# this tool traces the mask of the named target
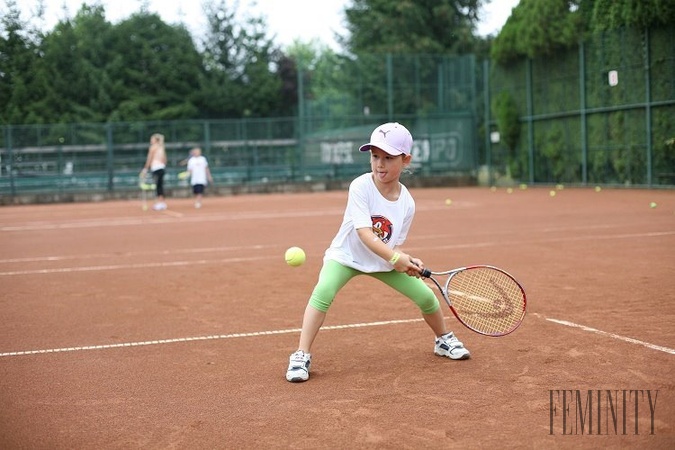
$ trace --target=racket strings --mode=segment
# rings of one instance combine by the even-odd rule
[[[521,321],[525,312],[524,295],[519,285],[507,275],[497,270],[485,268],[467,270],[457,273],[451,278],[447,291],[448,296],[458,316],[466,325],[475,330],[485,334],[499,335],[508,333],[517,328]]]

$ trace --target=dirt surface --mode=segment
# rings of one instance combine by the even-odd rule
[[[140,201],[0,207],[0,318],[0,449],[124,449],[369,448],[396,449],[495,448],[675,448],[675,192],[654,190],[564,189],[550,197],[550,188],[517,189],[451,188],[411,190],[417,202],[417,216],[405,248],[436,271],[480,263],[502,267],[519,279],[528,293],[528,313],[520,329],[504,338],[485,338],[461,326],[448,311],[448,323],[473,354],[469,361],[453,361],[433,356],[433,337],[413,303],[370,278],[358,277],[339,294],[314,345],[311,380],[295,385],[284,380],[289,354],[296,348],[302,314],[319,270],[323,253],[340,224],[347,192],[208,197],[198,211],[189,199],[170,199],[167,212],[142,211]],[[301,246],[307,253],[307,263],[294,269],[285,264],[283,254],[289,246]]]

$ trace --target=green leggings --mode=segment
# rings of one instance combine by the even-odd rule
[[[328,260],[324,264],[320,272],[318,281],[309,300],[309,304],[316,309],[323,312],[327,312],[339,290],[350,280],[358,275],[368,275],[381,281],[412,300],[419,308],[423,314],[433,314],[441,307],[438,300],[432,289],[424,283],[421,279],[409,276],[405,273],[400,273],[393,270],[388,272],[365,273],[343,265],[333,260]]]

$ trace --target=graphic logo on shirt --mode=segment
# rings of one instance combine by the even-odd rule
[[[393,231],[393,225],[391,221],[385,217],[377,215],[375,216],[371,216],[372,222],[372,230],[384,243],[388,243],[391,238]]]

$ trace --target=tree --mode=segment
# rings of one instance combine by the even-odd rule
[[[590,28],[594,31],[599,31],[615,29],[623,27],[644,28],[655,26],[671,26],[675,19],[675,2],[660,0],[586,0],[593,6],[588,9],[590,16]]]
[[[238,2],[230,8],[225,0],[221,0],[217,3],[208,3],[204,4],[208,27],[206,35],[202,43],[203,51],[202,58],[204,70],[201,83],[202,87],[199,97],[202,115],[206,117],[227,117],[262,116],[276,114],[283,110],[282,93],[282,82],[277,75],[278,65],[282,58],[281,53],[275,48],[265,32],[266,27],[263,19],[254,17],[249,18],[242,23],[237,23],[237,14]]]
[[[75,17],[58,23],[52,32],[45,35],[40,45],[40,58],[36,65],[36,72],[31,88],[41,93],[35,113],[39,113],[46,122],[57,123],[82,122],[103,122],[112,107],[110,93],[111,82],[107,72],[107,66],[110,56],[108,43],[112,25],[106,21],[103,6],[83,6]]]
[[[467,53],[472,50],[477,39],[473,34],[479,11],[485,1],[481,0],[353,0],[352,5],[345,10],[349,37],[345,39],[346,48],[354,54],[373,53],[403,53],[432,54]]]
[[[519,4],[512,12],[498,36],[494,40],[491,52],[492,57],[499,63],[505,63],[525,57],[530,57],[550,55],[559,49],[568,48],[577,44],[582,37],[585,28],[583,18],[578,9],[582,0],[520,0]]]
[[[305,110],[315,116],[319,115],[337,117],[355,113],[352,102],[347,94],[353,90],[354,84],[347,68],[347,58],[338,54],[326,45],[314,40],[307,42],[295,41],[286,51],[289,58],[293,63],[293,71],[295,78],[292,85],[296,87],[294,105],[297,98],[297,89],[298,71],[302,77],[302,92]]]
[[[108,66],[108,72],[112,85],[110,95],[115,106],[107,119],[111,121],[134,120],[169,120],[195,118],[199,112],[195,104],[195,94],[200,91],[201,68],[201,58],[188,31],[183,25],[172,26],[165,24],[157,14],[140,11],[112,28],[110,40],[110,60]]]
[[[7,0],[7,13],[0,18],[0,121],[4,124],[13,124],[40,121],[40,118],[32,116],[29,112],[34,101],[39,100],[39,95],[28,87],[32,82],[35,65],[38,58],[39,33],[32,29],[21,19],[20,10],[14,0]]]
[[[524,57],[547,56],[558,50],[573,47],[588,34],[625,27],[641,29],[652,27],[664,27],[675,22],[675,2],[659,0],[521,0],[494,41],[491,52],[492,57],[499,63],[504,64]]]

